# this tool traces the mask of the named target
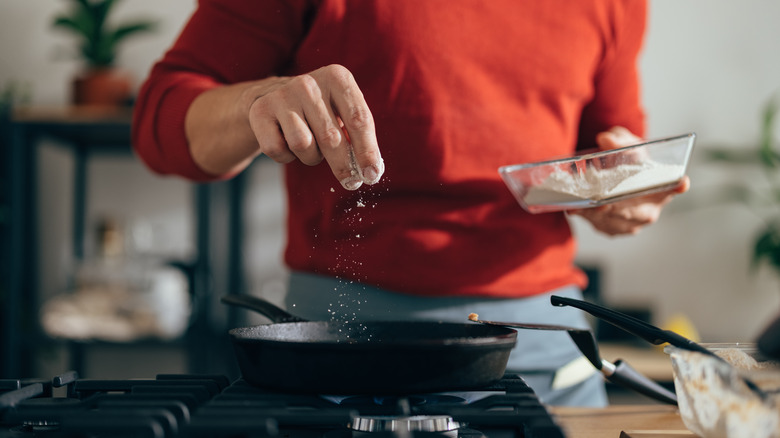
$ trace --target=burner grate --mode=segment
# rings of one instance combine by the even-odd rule
[[[83,379],[66,373],[47,382],[28,380],[0,380],[0,438],[7,436],[95,437],[122,436],[159,438],[186,437],[333,438],[391,438],[464,438],[557,438],[565,435],[530,388],[519,377],[507,376],[495,385],[472,393],[452,393],[402,397],[326,397],[315,395],[281,393],[251,386],[242,380],[231,383],[223,376],[179,375],[159,375],[154,379],[130,380],[105,380]],[[446,416],[462,427],[445,433],[414,430],[369,432],[349,431],[348,426],[359,416]],[[64,397],[52,395],[52,388],[66,387]]]

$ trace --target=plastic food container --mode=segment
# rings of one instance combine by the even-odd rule
[[[665,138],[616,149],[591,153],[541,162],[504,166],[499,168],[500,175],[521,206],[530,213],[539,213],[593,207],[629,198],[667,190],[677,185],[686,173],[695,138],[694,132],[683,135]]]
[[[688,429],[703,438],[734,438],[738,437],[767,438],[780,437],[780,364],[762,359],[759,354],[755,344],[749,343],[733,344],[702,344],[707,348],[725,359],[726,363],[704,354],[668,346],[664,349],[671,356],[675,388],[682,420]],[[744,379],[749,379],[761,391],[756,391]]]

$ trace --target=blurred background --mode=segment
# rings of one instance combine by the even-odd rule
[[[208,345],[225,345],[224,333],[230,326],[255,322],[252,318],[227,312],[209,291],[249,292],[279,303],[284,295],[285,270],[281,262],[284,206],[279,166],[261,159],[239,180],[205,187],[151,174],[128,150],[126,114],[76,115],[61,110],[72,102],[71,81],[84,69],[73,33],[53,22],[73,6],[71,0],[36,1],[10,0],[0,4],[0,88],[3,105],[38,109],[17,117],[28,130],[3,137],[3,290],[3,373],[49,375],[75,367],[87,377],[134,377],[163,372],[230,372],[231,350]],[[609,238],[595,233],[585,222],[572,218],[580,242],[579,263],[592,272],[597,299],[610,306],[631,310],[657,324],[673,328],[708,342],[752,341],[777,313],[780,302],[780,276],[767,256],[751,268],[758,237],[767,232],[761,254],[769,254],[780,196],[773,191],[774,154],[759,147],[778,138],[771,122],[771,105],[780,86],[780,58],[776,56],[780,2],[713,0],[706,2],[651,2],[648,35],[640,63],[650,139],[696,131],[698,138],[689,170],[692,190],[674,200],[657,224],[632,237]],[[150,20],[154,27],[129,36],[117,49],[115,65],[128,76],[132,95],[152,65],[168,48],[195,7],[195,1],[117,1],[109,21]],[[113,281],[140,284],[148,299],[132,310],[102,303],[118,316],[138,311],[148,317],[148,327],[117,326],[114,321],[98,321],[87,327],[72,322],[72,313],[46,307],[52,302],[95,315],[97,303],[68,301],[70,292]],[[72,131],[95,129],[108,146],[86,150],[68,143]],[[34,206],[4,193],[18,181],[34,192]],[[16,235],[10,225],[21,207],[34,214]],[[34,147],[32,168],[18,167],[16,160],[28,153],[11,149]],[[73,339],[53,341],[58,326]],[[158,321],[177,321],[164,328]]]

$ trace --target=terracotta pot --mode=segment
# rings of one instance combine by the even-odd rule
[[[112,68],[91,68],[74,78],[73,83],[73,103],[77,105],[83,105],[106,106],[115,107],[127,105],[131,99],[132,79],[128,73]]]

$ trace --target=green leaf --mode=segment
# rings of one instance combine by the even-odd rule
[[[780,230],[776,222],[767,226],[755,241],[753,255],[751,265],[754,270],[757,267],[764,258],[772,265],[775,270],[780,270]]]
[[[156,26],[155,23],[148,21],[136,21],[138,22],[126,23],[120,26],[108,35],[109,39],[115,44],[121,41],[130,35],[153,30]]]
[[[755,241],[751,264],[754,269],[757,267],[764,257],[768,257],[773,251],[774,245],[773,240],[773,233],[769,230],[765,230]]]
[[[59,16],[55,20],[52,24],[56,27],[61,27],[72,31],[85,37],[89,35],[90,30],[86,28],[84,24],[71,17]]]
[[[109,13],[114,4],[114,0],[103,0],[91,4],[91,12],[95,25],[94,31],[95,33],[95,39],[101,39],[105,34],[104,29],[106,20]]]
[[[61,15],[55,18],[54,26],[61,27],[74,32],[79,36],[87,40],[91,39],[93,37],[94,29],[94,24],[90,16],[84,10],[77,10],[70,16]]]
[[[762,118],[760,144],[760,152],[764,165],[771,168],[777,168],[779,161],[777,155],[774,151],[772,146],[772,133],[774,124],[774,120],[777,113],[777,101],[774,99],[770,99],[764,109]]]

